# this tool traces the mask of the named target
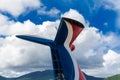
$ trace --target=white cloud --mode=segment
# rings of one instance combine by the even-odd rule
[[[110,47],[108,48],[115,49],[113,48],[118,48],[120,46],[120,41],[119,43],[120,36],[112,32],[108,34],[103,37],[104,40],[106,45]],[[120,49],[118,49],[118,50],[119,50]]]
[[[120,4],[119,6],[120,2],[119,0],[114,1],[112,0],[106,0],[108,1],[104,0],[102,1],[106,3],[107,4],[103,6],[107,7],[105,8],[118,10],[120,9]]]
[[[79,50],[87,52],[87,57],[88,56],[89,56],[87,60],[88,61],[86,61],[85,56],[82,56],[81,58],[84,62],[85,60],[87,64],[87,65],[85,63],[85,66],[88,66],[90,67],[86,69],[83,69],[87,74],[92,75],[99,77],[103,77],[110,76],[117,74],[120,74],[119,68],[120,66],[120,61],[118,60],[120,55],[119,52],[120,51],[116,49],[119,48],[119,43],[120,45],[119,41],[120,37],[113,33],[110,33],[106,35],[100,34],[102,33],[98,33],[96,34],[100,35],[97,39],[97,35],[96,38],[95,38],[89,39],[91,38],[85,39],[89,41],[85,42],[85,43],[81,41],[83,43],[78,44],[80,45],[83,46],[83,45],[80,44],[85,44],[86,42],[86,46],[87,44],[88,46],[87,48],[85,45],[81,48],[80,46]],[[94,35],[92,34],[86,34],[87,35],[86,37]],[[96,43],[89,40],[93,40],[95,39],[96,41]],[[95,45],[93,47],[89,45],[91,44]],[[90,55],[91,53],[91,49],[92,51],[92,55]],[[86,55],[86,53],[84,54],[82,55]],[[84,48],[85,47],[85,50],[83,50]],[[91,32],[94,30],[90,31]],[[82,61],[81,63],[83,63]],[[96,64],[98,65],[95,65]]]
[[[35,1],[31,0],[0,0],[0,11],[2,12],[6,12],[11,14],[12,16],[17,17],[21,14],[32,9],[34,9],[38,10],[38,14],[43,15],[47,15],[53,17],[55,17],[59,15],[60,11],[59,9],[58,11],[58,9],[54,7],[49,10],[46,10],[46,8],[48,7],[44,6],[45,5],[41,3],[40,0],[33,0]]]
[[[119,58],[120,60],[120,54],[112,50],[110,50],[107,52],[108,53],[103,56],[104,62],[103,64],[106,70],[108,75],[111,76],[116,74],[120,74],[119,71],[120,73],[120,63]]]
[[[114,1],[112,0],[101,0],[99,1],[93,0],[94,4],[95,2],[94,7],[95,9],[101,7],[101,6],[106,8],[107,9],[116,10],[120,9],[120,6],[118,5],[120,2],[119,0]]]
[[[4,21],[5,24],[3,25],[2,26],[3,22],[0,22],[1,25],[0,30],[0,34],[3,35],[3,34],[6,35],[21,34],[32,34],[39,31],[36,30],[38,30],[36,26],[35,28],[36,25],[30,21],[28,20],[24,22],[25,23],[17,22],[7,21],[9,22],[5,21],[7,22]]]
[[[96,68],[90,69],[86,69],[82,70],[84,71],[89,75],[94,75],[98,77],[103,77],[112,76],[118,74],[120,74],[120,64],[119,57],[120,59],[120,54],[112,50],[108,50],[108,52],[107,53],[103,55],[103,61],[104,59],[103,66],[103,67]]]
[[[37,44],[28,42],[17,38],[13,36],[9,36],[5,38],[0,38],[0,65],[3,65],[1,66],[0,67],[0,74],[8,77],[13,76],[13,77],[16,76],[27,73],[33,71],[41,70],[51,68],[52,64],[50,51],[49,47],[44,46]],[[43,37],[51,39],[54,39],[57,29],[59,22],[59,20],[58,20],[55,22],[47,21],[40,25],[36,25],[30,21],[28,20],[23,23],[19,22],[17,22],[9,21],[6,16],[1,15],[1,19],[5,20],[2,22],[0,22],[1,25],[0,30],[0,34],[5,35],[25,34],[29,34],[33,35],[37,34],[37,36]]]
[[[73,52],[78,61],[81,65],[82,68],[92,68],[101,67],[102,65],[103,59],[102,61],[103,51],[105,48],[101,47],[102,43],[101,36],[102,38],[101,33],[99,33],[97,29],[93,27],[89,27],[89,28],[84,29],[82,33],[80,35],[75,42],[76,48],[75,52]],[[79,52],[81,53],[78,53]],[[78,56],[79,55],[81,56]]]
[[[0,15],[1,22],[0,20],[0,26],[6,24],[7,24],[8,20],[9,19],[5,16],[1,14]]]
[[[15,76],[19,76],[17,75],[15,74],[17,73],[21,74],[22,73],[34,71],[49,68],[51,68],[52,64],[51,57],[49,56],[51,56],[49,47],[43,46],[38,44],[32,43],[18,39],[13,36],[9,37],[8,37],[3,40],[1,38],[0,41],[4,42],[5,43],[1,43],[0,50],[0,74],[8,77],[13,76],[13,77]],[[15,73],[11,73],[8,71],[11,71]],[[10,75],[8,74],[9,72],[10,74]]]
[[[16,17],[17,15],[18,17],[21,13],[26,12],[24,11],[28,8],[33,8],[31,9],[36,8],[38,8],[41,4],[39,0],[33,0],[35,1],[31,0],[0,0],[0,11],[3,11],[4,13],[4,11],[9,13]]]
[[[38,11],[38,14],[43,15],[47,15],[52,17],[56,17],[60,12],[61,11],[55,8],[51,8],[48,12],[46,9],[46,7],[42,7],[44,8],[40,8]]]
[[[70,18],[81,20],[84,25],[87,25],[85,29],[82,32],[74,43],[76,47],[75,51],[73,53],[75,57],[78,61],[83,70],[89,74],[96,76],[106,76],[111,75],[112,71],[110,70],[115,66],[118,66],[118,67],[115,67],[117,69],[115,70],[119,70],[119,62],[118,59],[119,58],[115,55],[120,55],[116,52],[112,50],[109,50],[109,48],[113,49],[119,46],[118,42],[115,41],[119,41],[120,38],[116,35],[117,34],[112,33],[105,35],[102,34],[97,28],[93,27],[88,27],[89,25],[85,23],[84,17],[79,13],[75,10],[71,9],[70,10],[61,16],[65,16],[63,17],[70,15]],[[14,36],[10,36],[5,38],[0,38],[0,66],[0,74],[6,76],[16,76],[29,72],[43,69],[52,68],[50,51],[49,47],[44,46],[37,44],[29,42],[16,38]],[[39,25],[35,25],[35,24],[28,20],[23,23],[19,22],[15,22],[11,21],[6,17],[2,15],[0,17],[3,21],[4,22],[0,22],[0,25],[3,27],[0,27],[0,34],[6,35],[23,34],[36,34],[41,37],[48,38],[53,40],[56,34],[59,22],[61,22],[59,20],[53,21],[55,22],[47,21],[46,21]],[[109,57],[111,54],[115,56],[115,58],[113,59]],[[110,65],[108,60],[110,59],[113,65]],[[119,72],[117,71],[114,71],[114,74],[117,73]],[[107,64],[111,66],[109,66],[105,65]],[[114,62],[115,60],[115,64]]]
[[[103,64],[104,66],[108,66],[108,67],[117,63],[117,61],[120,57],[120,54],[117,53],[111,50],[109,50],[108,53],[103,56],[103,58],[105,62]]]

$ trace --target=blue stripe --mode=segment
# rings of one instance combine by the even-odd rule
[[[75,74],[73,62],[71,56],[70,56],[68,51],[67,50],[64,46],[61,46],[57,49],[59,49],[59,54],[61,63],[63,70],[66,80],[74,80]]]
[[[70,57],[69,53],[66,48],[62,45],[60,46],[61,45],[57,45],[51,48],[53,63],[54,70],[55,72],[55,78],[58,77],[59,77],[60,80],[63,80],[65,78],[65,80],[74,80],[75,74],[75,72],[73,62],[71,56]],[[60,76],[57,75],[60,73]],[[62,76],[63,74],[64,76],[64,77]]]
[[[26,40],[37,43],[50,46],[53,44],[53,41],[51,40],[41,38],[32,36],[22,35],[17,35],[16,37]]]
[[[58,45],[60,45],[64,44],[65,40],[66,40],[68,33],[67,25],[66,24],[64,20],[62,19],[60,24],[59,27],[56,37],[54,42]]]

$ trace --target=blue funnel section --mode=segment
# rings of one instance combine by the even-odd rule
[[[52,46],[50,45],[54,44],[52,40],[45,39],[37,37],[24,35],[18,35],[15,37],[19,37],[18,38],[22,39],[33,42],[40,44],[47,45],[48,46]]]
[[[63,45],[66,39],[68,34],[68,30],[66,26],[67,26],[63,18],[62,19],[59,26],[55,39],[55,41],[54,42],[58,45]]]

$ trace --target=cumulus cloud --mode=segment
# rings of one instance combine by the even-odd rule
[[[50,52],[49,54],[50,50],[49,47],[44,46],[37,44],[23,41],[14,37],[13,35],[12,37],[8,37],[4,39],[3,43],[1,43],[0,50],[0,74],[5,75],[3,76],[11,77],[11,76],[13,77],[18,76],[23,73],[28,72],[40,70],[47,69],[50,67],[51,69],[52,63],[50,55]],[[19,75],[15,74],[18,73],[19,73]],[[9,72],[10,74],[10,75],[8,74]],[[1,39],[0,41],[2,41]]]
[[[39,0],[33,0],[35,1],[31,0],[0,0],[0,11],[7,12],[16,17],[17,16],[18,16],[22,13],[28,8],[33,8],[31,9],[35,8],[38,8],[41,4]]]
[[[107,54],[106,54],[103,56],[104,62],[103,64],[106,69],[107,73],[109,76],[117,74],[119,74],[120,70],[120,63],[119,58],[120,60],[120,54],[112,50],[108,50]]]
[[[87,27],[89,28],[84,29],[82,33],[80,35],[75,42],[76,48],[75,52],[73,52],[78,61],[81,65],[82,68],[92,68],[101,67],[102,65],[103,60],[102,59],[104,47],[103,49],[100,45],[102,45],[101,35],[96,28],[92,27]],[[78,53],[79,52],[81,53]]]
[[[0,34],[8,35],[17,34],[26,34],[24,33],[28,34],[26,33],[32,33],[36,31],[38,29],[35,28],[35,24],[31,22],[29,20],[27,21],[23,22],[25,23],[18,22],[14,22],[8,21],[5,25],[1,25],[0,30]],[[1,23],[1,22],[0,21],[0,23]],[[23,27],[24,27],[24,28],[23,29]]]
[[[42,70],[50,68],[52,68],[52,61],[49,47],[48,47],[41,45],[33,43],[32,43],[22,40],[19,39],[14,36],[8,36],[4,38],[0,38],[0,65],[3,65],[1,66],[0,67],[0,74],[9,77],[13,76],[13,77],[21,75],[25,73],[33,71]],[[54,21],[56,22],[46,21],[39,25],[35,25],[35,24],[28,20],[23,23],[19,22],[17,22],[9,21],[8,18],[2,15],[0,16],[2,20],[4,21],[0,22],[1,25],[0,30],[0,34],[5,35],[11,35],[22,34],[26,34],[37,35],[37,36],[46,38],[50,39],[54,39],[55,35],[57,30],[56,30],[60,21],[58,20]]]
[[[8,20],[9,19],[5,16],[1,14],[0,15],[1,22],[0,20],[0,26],[6,24],[7,24]]]
[[[0,11],[6,13],[8,13],[15,17],[17,17],[21,14],[26,12],[27,11],[31,10],[32,9],[36,9],[37,10],[39,15],[47,15],[51,17],[55,17],[59,15],[60,11],[59,9],[58,11],[58,9],[54,7],[49,10],[47,10],[47,7],[43,4],[39,1],[41,0],[33,0],[35,1],[31,0],[11,0],[13,1],[9,0],[1,0],[0,3]]]
[[[42,7],[44,8],[40,8],[38,11],[38,14],[43,15],[47,15],[52,17],[56,17],[60,12],[61,11],[55,8],[56,7],[51,8],[48,12],[46,9],[46,7]]]
[[[80,20],[86,27],[78,37],[74,43],[76,47],[75,51],[73,52],[72,52],[79,63],[82,69],[87,73],[95,76],[106,76],[111,74],[112,72],[109,70],[115,66],[119,66],[119,64],[117,54],[119,57],[119,54],[113,50],[111,50],[117,47],[118,47],[117,43],[116,43],[120,38],[118,38],[114,33],[106,34],[108,35],[103,35],[97,28],[93,27],[89,27],[89,26],[84,19],[84,18],[78,11],[71,9],[70,10],[62,15],[62,16],[67,17],[74,19]],[[0,38],[0,66],[0,74],[6,76],[10,77],[14,76],[18,76],[24,74],[28,72],[34,71],[47,69],[52,68],[52,63],[50,51],[49,47],[34,43],[25,41],[17,38],[14,36],[10,36],[5,38]],[[6,16],[0,15],[0,18],[3,20],[0,24],[3,27],[0,27],[0,34],[5,35],[25,34],[29,34],[36,35],[40,37],[42,37],[54,40],[58,27],[60,20],[57,20],[53,22],[51,21],[46,21],[39,25],[35,25],[35,24],[28,20],[23,23],[10,21],[9,20]],[[115,65],[114,66],[109,63],[109,59],[114,62],[111,63]],[[115,55],[114,59],[110,58],[111,55]],[[116,67],[116,70],[120,68],[118,67]],[[110,47],[111,49],[110,51],[109,49]],[[116,73],[118,72],[114,72],[114,74]],[[109,64],[110,66],[107,65]],[[104,71],[104,75],[103,74]]]
[[[120,36],[112,32],[110,32],[110,33],[104,36],[103,38],[106,44],[104,45],[109,46],[108,48],[112,49],[116,49],[119,53],[120,49],[119,51],[120,41],[119,43]]]
[[[117,62],[120,57],[120,54],[117,53],[112,50],[109,50],[108,53],[103,56],[104,61],[103,65],[107,67],[112,66],[117,63],[118,65],[118,62]]]
[[[115,1],[111,0],[106,0],[108,1],[104,0],[102,1],[105,2],[106,5],[104,5],[106,8],[111,9],[119,10],[120,9],[120,5],[117,4],[120,4],[120,1],[118,0]]]

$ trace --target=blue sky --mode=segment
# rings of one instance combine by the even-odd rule
[[[63,0],[59,1],[54,0],[52,1],[42,0],[41,3],[45,6],[41,6],[40,9],[41,11],[41,8],[45,8],[45,10],[46,12],[52,10],[50,9],[54,8],[58,10],[59,10],[58,14],[54,15],[56,16],[52,16],[42,13],[44,14],[39,14],[37,10],[35,9],[31,10],[26,13],[26,12],[23,14],[19,14],[21,15],[17,16],[17,19],[12,16],[8,13],[7,15],[5,11],[1,13],[5,14],[10,17],[11,17],[12,20],[24,22],[24,21],[29,19],[36,24],[39,24],[46,20],[51,20],[53,21],[57,19],[60,19],[61,16],[60,15],[64,13],[70,9],[74,9],[76,10],[83,15],[85,19],[89,21],[91,26],[95,26],[102,31],[104,32],[102,33],[106,33],[110,31],[116,32],[116,30],[119,34],[118,28],[117,30],[116,25],[117,12],[115,10],[111,9],[106,9],[104,5],[103,6],[101,2],[101,6],[99,3],[100,6],[96,7],[94,6],[96,5],[100,2],[98,0],[98,3],[95,3],[94,0],[93,1],[85,0],[81,1],[77,0],[71,1],[73,0],[61,1]],[[109,23],[109,28],[107,27],[108,25]],[[67,5],[66,3],[67,1]]]
[[[26,73],[39,70],[51,69],[52,67],[49,47],[39,45],[21,40],[16,38],[14,35],[19,34],[33,34],[38,36],[47,38],[52,39],[54,39],[56,32],[56,30],[59,24],[61,17],[69,15],[73,17],[84,18],[86,27],[84,30],[77,39],[74,44],[76,45],[76,49],[73,53],[75,57],[80,65],[83,71],[88,74],[93,76],[104,77],[113,75],[118,74],[120,74],[120,60],[119,62],[120,54],[120,41],[119,43],[120,37],[120,5],[119,7],[120,1],[118,0],[115,1],[111,0],[102,0],[98,1],[94,0],[81,0],[83,1],[77,0],[60,0],[62,1],[56,0],[51,0],[53,1],[47,0],[1,0],[0,3],[0,66],[0,74],[4,76],[12,77],[19,76]],[[43,53],[45,54],[40,54]]]
[[[89,21],[91,26],[95,26],[101,31],[103,31],[103,33],[114,32],[119,34],[119,28],[117,28],[116,23],[116,19],[118,15],[117,15],[118,13],[113,9],[108,9],[104,7],[106,6],[101,3],[106,1],[102,0],[104,1],[97,1],[97,2],[93,0],[89,1],[90,0],[82,0],[84,1],[74,0],[75,1],[70,0],[62,1],[64,0],[58,1],[55,0],[51,1],[43,0],[41,1],[42,5],[37,9],[29,9],[28,7],[28,11],[26,11],[20,14],[15,17],[8,12],[6,11],[1,11],[2,14],[7,16],[12,20],[23,22],[29,19],[30,20],[36,24],[40,24],[44,21],[48,20],[55,21],[56,19],[60,19],[61,17],[60,15],[64,13],[70,9],[74,9],[76,10],[83,15],[85,19]],[[40,13],[39,15],[39,10],[42,10],[40,9],[44,9],[44,11],[48,12],[52,9],[54,9],[58,10],[58,14],[57,12],[53,17],[51,14],[42,13],[42,14]],[[108,26],[109,24],[109,28]]]

